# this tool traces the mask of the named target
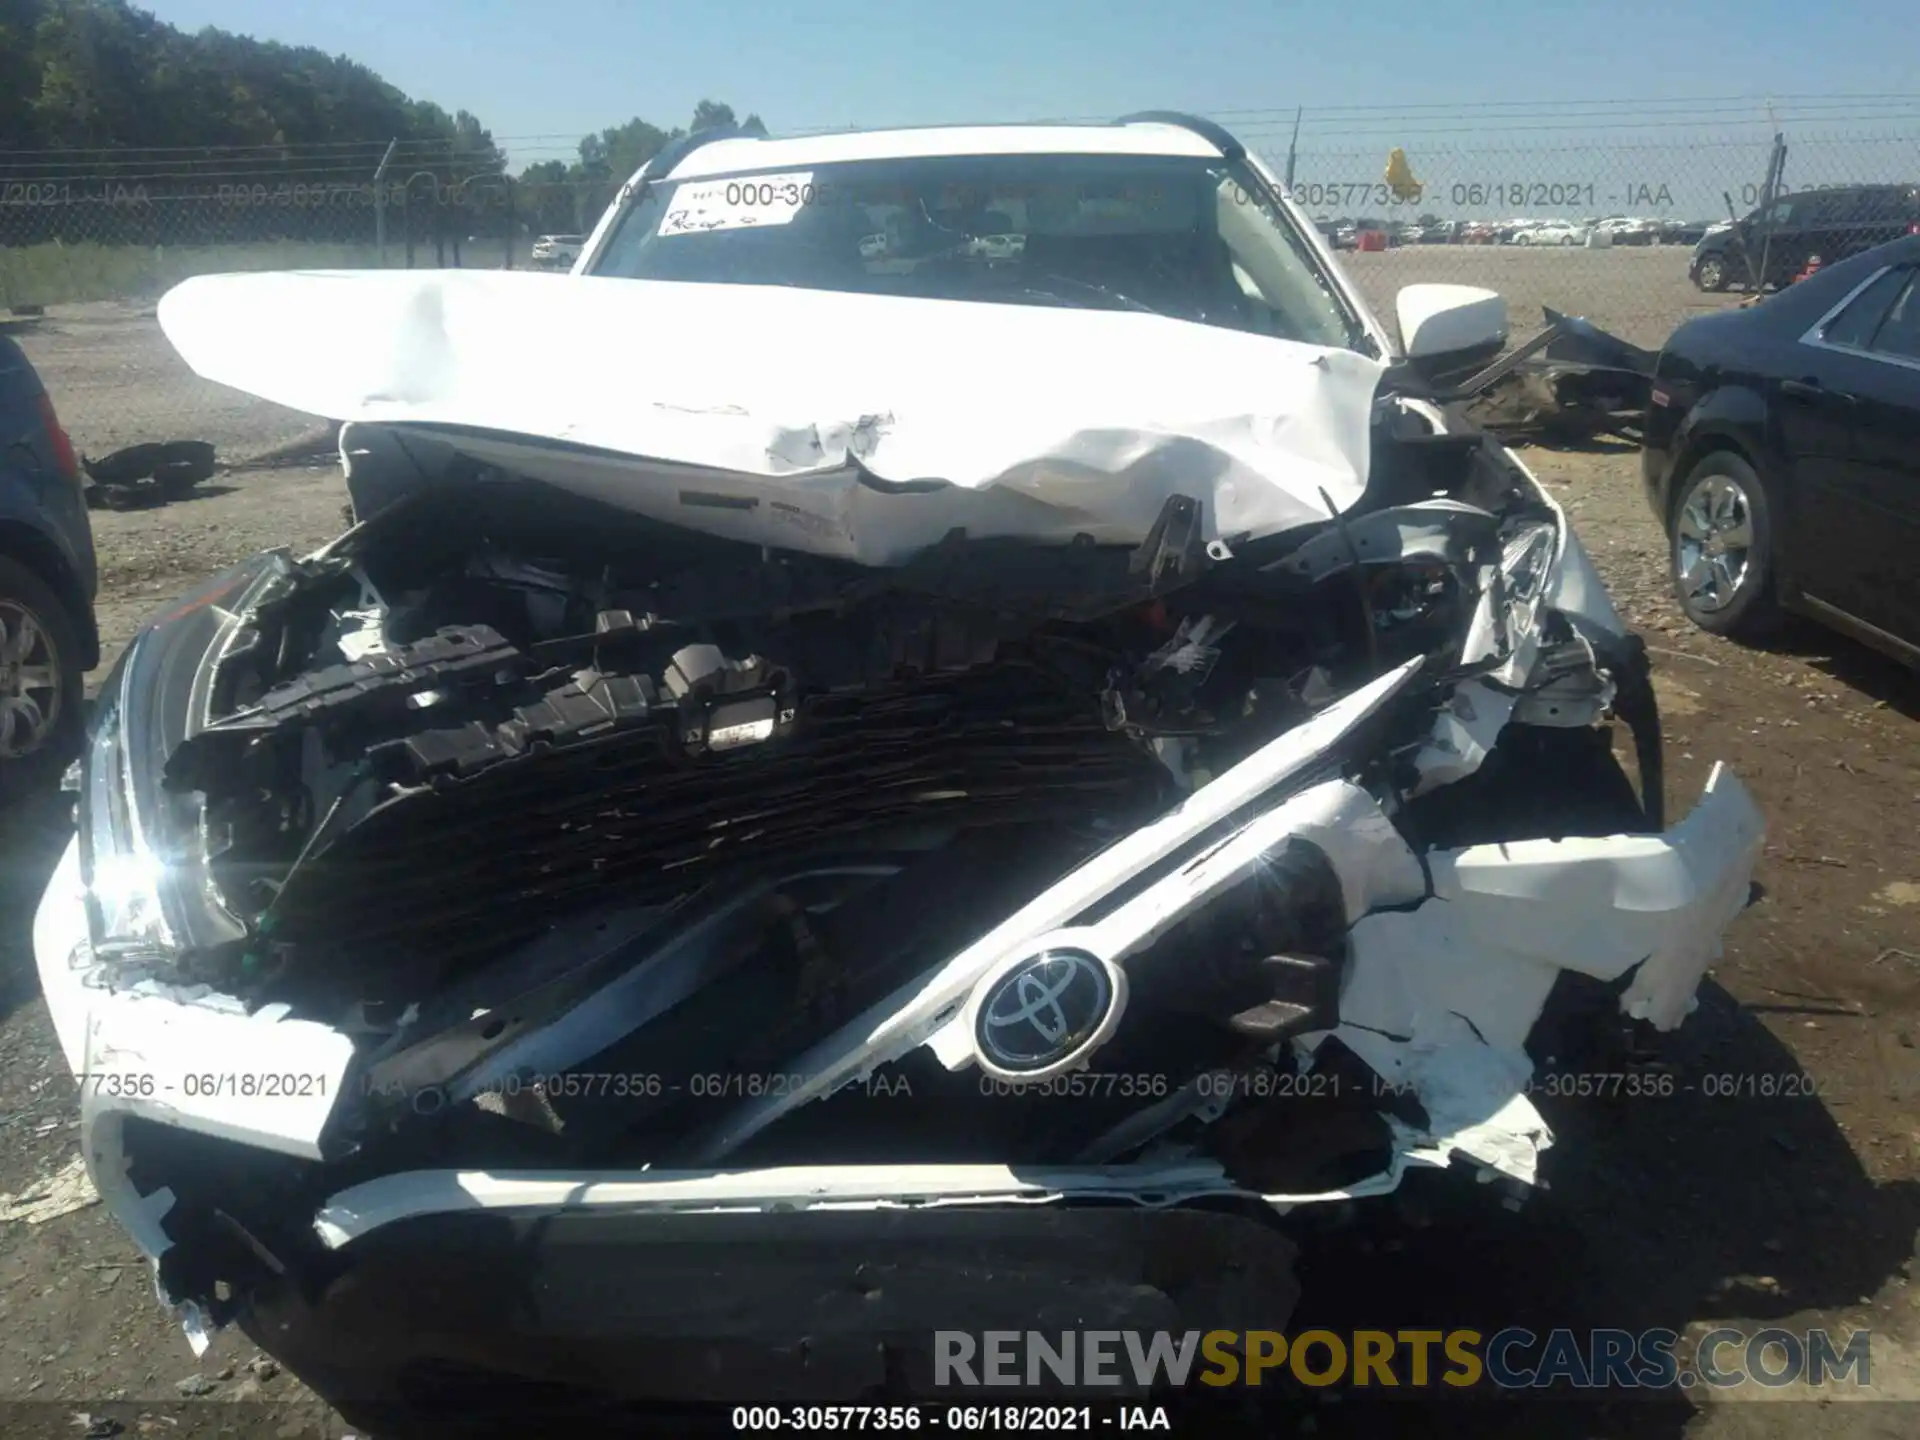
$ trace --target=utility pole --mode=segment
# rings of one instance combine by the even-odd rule
[[[390,141],[382,160],[377,167],[373,181],[378,261],[380,268],[386,267],[385,203],[384,178],[397,146],[397,138]]]
[[[410,271],[414,267],[416,237],[413,217],[412,186],[414,181],[425,176],[430,182],[430,193],[437,200],[438,177],[432,170],[419,170],[409,176],[403,187],[407,267]],[[444,240],[437,240],[437,244],[444,245]],[[435,221],[436,236],[439,227]]]
[[[1761,254],[1758,269],[1754,270],[1749,256],[1750,271],[1756,295],[1763,291],[1768,272],[1773,225],[1772,214],[1774,203],[1784,189],[1784,171],[1787,149],[1771,99],[1766,105],[1770,127],[1774,129],[1772,149],[1762,195]]]

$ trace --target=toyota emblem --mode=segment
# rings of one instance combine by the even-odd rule
[[[1012,1074],[1039,1072],[1074,1054],[1100,1031],[1114,1011],[1119,997],[1108,964],[1085,951],[1052,948],[1032,956],[1005,971],[986,991],[976,1012],[974,1040],[980,1058],[992,1068]]]

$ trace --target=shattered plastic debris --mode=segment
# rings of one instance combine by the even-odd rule
[[[1148,671],[1170,669],[1181,675],[1194,675],[1204,678],[1218,659],[1220,651],[1214,643],[1233,628],[1232,622],[1220,626],[1211,614],[1194,619],[1190,617],[1182,620],[1172,640],[1148,657],[1145,667]]]
[[[158,505],[185,497],[194,486],[214,475],[216,468],[215,447],[209,442],[195,440],[139,444],[114,452],[99,460],[81,460],[89,481],[85,497],[91,507],[124,510]]]
[[[0,1222],[24,1221],[34,1226],[95,1204],[100,1198],[87,1172],[83,1158],[76,1154],[61,1171],[37,1181],[14,1194],[0,1195]]]

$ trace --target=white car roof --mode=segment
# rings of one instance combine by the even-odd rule
[[[1161,123],[1140,123],[1121,125],[998,125],[937,127],[833,133],[782,139],[732,138],[705,143],[684,158],[668,174],[675,180],[767,169],[803,169],[810,166],[871,159],[974,155],[1048,154],[1171,156],[1220,158],[1220,149],[1202,136],[1181,126]]]

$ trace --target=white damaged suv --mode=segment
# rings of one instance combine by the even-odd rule
[[[1505,303],[1485,290],[1408,286],[1391,335],[1263,164],[1212,124],[1158,113],[1106,125],[930,129],[778,140],[702,132],[655,157],[597,226],[567,287],[512,272],[246,274],[188,280],[161,301],[162,326],[200,375],[338,421],[356,524],[315,555],[261,554],[148,623],[103,687],[78,781],[80,831],[41,901],[33,937],[47,1000],[81,1090],[86,1164],[195,1338],[232,1321],[366,1428],[397,1431],[456,1396],[495,1415],[607,1400],[899,1393],[925,1383],[934,1330],[1276,1326],[1291,1303],[1292,1212],[1391,1192],[1414,1166],[1531,1184],[1550,1132],[1527,1098],[1529,1034],[1559,982],[1611,986],[1624,1024],[1676,1028],[1749,891],[1762,817],[1728,770],[1668,827],[1648,667],[1553,498],[1508,451],[1448,410],[1448,391],[1505,345]],[[1637,786],[1614,755],[1616,720],[1630,733]]]

